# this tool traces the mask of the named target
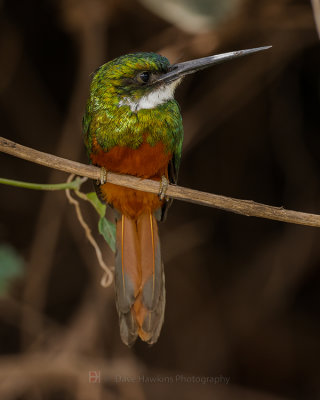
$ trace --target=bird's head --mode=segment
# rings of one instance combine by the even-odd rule
[[[222,62],[266,49],[272,46],[267,46],[253,49],[243,50],[211,56],[171,65],[167,58],[155,53],[137,53],[125,55],[115,59],[101,66],[95,73],[91,86],[91,94],[98,106],[101,102],[105,104],[112,104],[120,107],[125,106],[129,106],[132,112],[136,112],[142,109],[152,109],[168,101],[173,99],[175,89],[184,76]]]
[[[153,108],[173,97],[174,90],[179,81],[171,82],[171,84],[160,84],[157,82],[159,78],[167,74],[170,68],[170,64],[167,58],[154,53],[136,53],[122,56],[101,66],[94,77],[92,87],[96,88],[101,93],[101,88],[104,88],[105,94],[108,98],[108,101],[112,100],[117,102],[118,106],[130,106],[131,110],[135,112],[145,108]]]

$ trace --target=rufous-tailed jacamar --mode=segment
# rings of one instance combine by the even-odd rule
[[[83,121],[83,129],[85,145],[92,164],[102,167],[108,171],[156,180],[168,179],[172,183],[176,183],[180,164],[183,135],[182,119],[178,105],[173,96],[175,89],[184,76],[224,61],[266,49],[267,47],[226,53],[171,65],[166,57],[153,53],[139,53],[124,55],[101,66],[94,75]],[[170,202],[162,196],[143,192],[108,183],[99,185],[98,191],[101,198],[116,210],[116,240],[115,273],[116,303],[119,316],[121,338],[126,345],[132,345],[137,337],[151,344],[157,342],[164,319],[165,299],[165,284],[163,263],[160,250],[157,222],[163,220]]]

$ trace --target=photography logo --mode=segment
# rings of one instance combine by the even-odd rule
[[[228,385],[230,382],[230,376],[219,375],[215,376],[207,376],[185,375],[181,374],[175,375],[143,375],[145,374],[137,375],[124,375],[110,376],[108,377],[104,374],[103,376],[104,382],[112,382],[118,384],[138,383],[139,384],[201,384],[203,385],[208,384],[217,385],[221,384]],[[92,370],[88,371],[89,383],[101,383],[101,370]]]
[[[89,371],[89,383],[100,383],[100,371]]]

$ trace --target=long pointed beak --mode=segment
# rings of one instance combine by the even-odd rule
[[[187,75],[212,66],[226,61],[245,56],[254,53],[266,50],[273,46],[266,46],[262,47],[230,52],[206,57],[188,61],[171,65],[168,72],[165,74],[161,75],[152,82],[154,83],[168,83]]]

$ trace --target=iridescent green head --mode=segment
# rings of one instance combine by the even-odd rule
[[[141,109],[150,109],[173,98],[174,90],[179,82],[179,80],[166,84],[163,82],[157,82],[160,78],[169,72],[170,66],[168,59],[158,54],[152,53],[136,53],[122,56],[101,66],[97,71],[93,79],[91,89],[91,93],[99,97],[103,97],[106,101],[115,103],[119,106],[127,105],[135,112]]]

